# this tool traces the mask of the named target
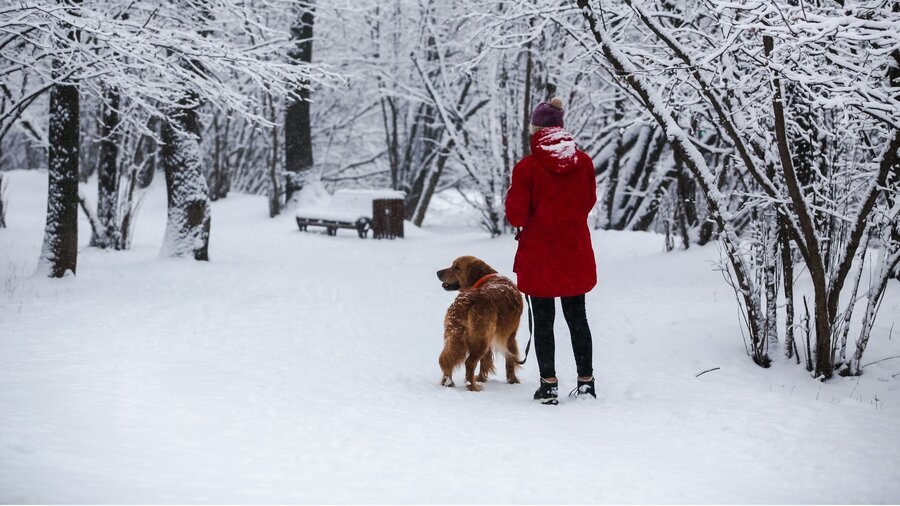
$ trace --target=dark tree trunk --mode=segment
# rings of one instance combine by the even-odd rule
[[[177,257],[191,255],[195,260],[208,261],[208,247],[210,228],[210,203],[208,186],[203,172],[199,142],[200,130],[197,111],[187,104],[192,104],[196,108],[196,96],[187,96],[180,103],[183,107],[172,111],[169,118],[163,121],[161,135],[163,143],[160,152],[161,161],[164,169],[167,189],[168,213],[167,225],[163,248],[163,255]]]
[[[623,190],[614,201],[615,209],[618,219],[609,224],[609,228],[615,230],[624,230],[626,226],[633,199],[633,193],[637,192],[639,183],[643,174],[652,169],[648,165],[648,159],[656,132],[652,126],[643,126],[644,130],[634,147],[636,158],[632,157],[627,166],[631,171],[621,175],[628,178],[622,181],[624,185]]]
[[[601,207],[601,211],[605,216],[606,220],[603,226],[608,230],[612,225],[615,208],[615,197],[619,181],[620,163],[622,152],[622,144],[623,140],[621,131],[617,128],[614,140],[615,146],[611,157],[608,163],[609,167],[609,174],[607,180],[607,188],[603,198],[603,203]],[[615,109],[613,121],[617,123],[624,117],[622,112],[624,105],[621,100],[616,100],[615,105]]]
[[[763,242],[762,247],[764,251],[761,253],[764,263],[764,275],[766,306],[765,329],[769,349],[775,348],[778,344],[777,317],[777,286],[778,278],[777,265],[778,261],[779,231],[777,224],[777,218],[772,210],[767,210],[764,215],[760,217],[763,221]]]
[[[777,147],[785,181],[791,201],[794,206],[806,245],[806,258],[807,268],[814,287],[814,303],[816,336],[815,375],[826,379],[831,378],[833,371],[832,336],[832,323],[835,319],[837,311],[837,300],[830,301],[825,264],[821,254],[820,242],[816,234],[814,222],[807,205],[803,199],[789,144],[783,100],[783,92],[779,74],[772,73],[772,85],[774,89],[772,104]],[[772,52],[774,45],[773,38],[764,35],[763,40],[766,57]]]
[[[522,143],[522,157],[526,156],[530,154],[530,142],[531,138],[530,127],[530,122],[532,110],[531,90],[532,86],[532,76],[534,64],[532,50],[532,42],[527,42],[525,49],[526,58],[525,71],[525,87],[523,97],[523,108]]]
[[[119,126],[119,113],[120,95],[117,89],[109,87],[104,90],[104,102],[101,115],[101,136],[98,160],[98,193],[97,216],[100,227],[92,236],[90,245],[104,249],[116,246],[119,185],[118,159],[120,139]]]
[[[656,218],[661,202],[668,192],[671,184],[676,178],[681,165],[676,156],[676,163],[664,176],[650,196],[650,201],[636,217],[630,221],[630,229],[637,231],[647,231]]]
[[[779,236],[782,264],[785,304],[785,353],[788,358],[792,358],[795,354],[796,350],[796,345],[794,335],[794,315],[795,317],[793,290],[793,257],[789,235],[785,222],[785,218],[779,214],[778,218],[779,222]],[[798,353],[796,359],[798,364],[800,359]]]
[[[686,221],[689,226],[693,227],[699,224],[699,220],[696,205],[696,185],[689,172],[684,169],[683,163],[678,158],[677,167],[677,199],[684,213]]]
[[[455,144],[451,139],[438,155],[437,160],[432,169],[427,176],[427,183],[422,192],[418,203],[415,207],[413,218],[413,224],[420,227],[422,226],[427,210],[441,177],[443,170]]]
[[[309,83],[303,82],[294,92],[294,96],[288,98],[285,116],[285,163],[286,179],[285,188],[286,200],[289,204],[303,185],[304,173],[313,166],[313,159],[310,118],[310,92]],[[300,14],[290,29],[293,47],[288,52],[289,59],[298,64],[309,64],[312,60],[312,53],[314,17],[314,3],[310,1],[299,1]]]
[[[133,163],[137,170],[137,187],[140,189],[147,189],[152,182],[156,171],[157,160],[156,156],[158,147],[155,138],[150,135],[142,135],[139,140],[135,149]],[[147,127],[155,132],[158,131],[158,120],[151,120]]]
[[[231,171],[229,166],[228,145],[231,121],[227,115],[224,121],[224,127],[220,125],[220,115],[216,114],[213,118],[213,129],[214,134],[213,145],[213,164],[212,171],[208,179],[208,183],[210,187],[210,197],[212,201],[226,198],[230,189],[230,185]]]
[[[6,189],[3,177],[3,173],[0,171],[0,228],[6,228],[6,223],[5,219],[6,213],[6,207],[5,202],[6,196],[5,191]]]
[[[673,154],[674,162],[673,170],[675,174],[676,181],[675,196],[673,204],[674,210],[674,219],[677,231],[681,239],[682,245],[685,250],[689,249],[691,241],[690,242],[689,226],[694,226],[696,223],[696,208],[684,196],[689,192],[693,192],[694,188],[690,184],[694,181],[684,168],[684,163],[678,152],[674,150]]]
[[[280,148],[279,144],[278,129],[274,124],[276,116],[274,101],[270,96],[269,100],[270,114],[273,124],[271,132],[271,138],[272,144],[269,175],[270,181],[269,208],[269,213],[270,217],[275,217],[281,213],[281,189],[277,169]]]
[[[399,165],[398,112],[395,101],[391,98],[381,98],[381,106],[390,168],[391,188],[397,191],[399,184],[400,169]]]
[[[635,183],[629,185],[630,194],[622,206],[620,222],[616,226],[616,230],[624,230],[628,228],[645,199],[651,176],[655,175],[657,171],[657,166],[664,149],[666,141],[664,135],[661,134],[652,136],[653,140],[640,165],[631,178]]]
[[[79,121],[80,117],[80,100],[78,88],[71,84],[55,84],[50,91],[48,168],[49,175],[47,211],[45,233],[41,256],[41,267],[49,277],[63,277],[68,270],[76,274],[77,260],[78,232],[77,228],[80,139]],[[69,28],[69,39],[78,40],[79,30]],[[59,68],[62,64],[54,60],[54,67]],[[73,1],[76,5],[81,1]]]

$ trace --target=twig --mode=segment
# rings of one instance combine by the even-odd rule
[[[694,376],[697,377],[698,377],[706,373],[718,370],[721,368],[719,367],[713,367],[715,368],[708,369],[699,373]]]
[[[885,361],[892,359],[900,358],[900,355],[896,355],[894,356],[888,357],[872,362],[871,362],[860,367],[860,369],[862,369],[870,365]]]

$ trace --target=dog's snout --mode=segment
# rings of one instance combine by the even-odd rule
[[[442,277],[444,270],[438,270],[436,273],[439,280],[442,280]]]

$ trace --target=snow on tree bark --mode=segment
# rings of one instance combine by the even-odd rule
[[[795,309],[793,291],[794,280],[793,269],[793,264],[794,260],[789,237],[783,217],[779,215],[779,235],[782,269],[783,286],[785,302],[785,355],[789,358],[796,356],[796,360],[798,364],[800,360],[799,353],[796,353],[796,344],[794,334]]]
[[[819,242],[808,206],[803,197],[794,167],[789,141],[787,135],[783,99],[783,91],[779,73],[776,71],[771,73],[771,83],[774,90],[772,97],[772,104],[777,145],[777,149],[790,199],[794,206],[794,212],[798,219],[801,233],[806,247],[806,258],[807,266],[814,285],[816,361],[815,366],[815,375],[830,378],[833,372],[832,335],[832,323],[836,315],[836,310],[831,312],[828,301],[825,266],[819,246]],[[769,36],[763,36],[764,51],[767,56],[773,51],[773,39]]]
[[[765,251],[763,255],[766,302],[766,332],[769,349],[775,348],[779,344],[777,323],[778,319],[777,304],[777,275],[778,253],[778,233],[777,218],[773,210],[766,213],[764,221],[764,240],[763,247]]]
[[[118,167],[119,147],[121,140],[119,129],[119,118],[120,96],[119,91],[113,87],[107,87],[104,91],[104,102],[102,107],[100,140],[98,166],[98,189],[97,218],[101,228],[92,234],[90,245],[104,249],[117,246],[117,219],[119,188],[119,174]]]
[[[876,274],[869,290],[867,303],[854,355],[849,368],[849,373],[855,375],[860,374],[862,369],[861,360],[868,343],[880,303],[884,295],[887,284],[891,278],[893,271],[900,263],[900,245],[895,245],[895,249],[887,252],[883,248],[879,253],[880,258],[876,270]]]
[[[267,97],[270,119],[272,123],[271,132],[271,149],[269,163],[269,182],[270,186],[268,199],[269,203],[269,217],[275,217],[281,213],[281,192],[280,179],[277,171],[280,153],[279,136],[274,99],[271,97]]]
[[[50,89],[49,117],[48,178],[48,197],[46,223],[38,270],[50,277],[62,277],[68,272],[76,274],[78,238],[78,189],[80,138],[79,122],[80,116],[80,99],[78,87],[72,83],[56,82]],[[77,40],[79,36],[78,29],[66,27],[69,39]],[[55,70],[63,65],[60,61],[54,60]],[[60,73],[54,72],[57,78]]]
[[[207,261],[210,229],[210,205],[209,192],[202,165],[199,137],[200,130],[196,110],[185,107],[181,109],[175,109],[167,119],[162,122],[161,136],[163,144],[160,150],[160,156],[166,179],[168,209],[166,232],[161,255],[175,257],[191,256],[196,260]]]

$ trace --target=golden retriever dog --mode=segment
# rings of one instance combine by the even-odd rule
[[[438,360],[443,374],[441,384],[450,387],[454,386],[452,375],[454,369],[464,362],[466,370],[465,379],[468,390],[473,391],[483,390],[477,382],[486,382],[489,374],[494,373],[493,352],[498,351],[505,355],[507,383],[517,383],[518,351],[516,336],[523,308],[522,297],[514,282],[500,275],[485,262],[472,256],[463,256],[454,260],[450,267],[436,272],[445,290],[460,292],[445,314],[444,348]],[[475,377],[475,366],[480,363],[479,374]]]

